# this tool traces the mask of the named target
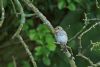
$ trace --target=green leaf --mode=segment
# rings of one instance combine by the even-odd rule
[[[67,0],[68,3],[71,3],[71,0]]]
[[[80,3],[82,1],[80,0],[75,0],[75,2]]]
[[[22,65],[23,63],[23,67],[31,67],[29,63],[30,62],[24,61],[23,61]]]
[[[45,40],[47,44],[46,47],[51,51],[55,51],[56,47],[56,45],[54,43],[55,41],[52,35],[50,34],[46,35],[46,36]]]
[[[40,46],[39,46],[35,48],[35,52],[36,50],[35,55],[38,56],[43,54],[43,48]]]
[[[56,45],[54,44],[48,44],[47,47],[50,51],[55,51],[56,47]]]
[[[66,5],[66,4],[65,0],[59,0],[58,5],[58,6],[59,9],[63,9]]]
[[[14,65],[11,61],[10,63],[8,63],[7,67],[14,67]]]
[[[37,35],[39,39],[39,40],[44,41],[44,35],[45,37],[44,33],[39,31],[38,33],[37,31]]]
[[[50,53],[50,51],[44,46],[39,46],[35,48],[35,52],[36,50],[35,54],[36,56],[45,55],[43,56],[48,56]]]
[[[45,35],[45,40],[47,44],[50,44],[55,42],[55,40],[51,34],[47,34],[49,35]]]
[[[33,40],[37,40],[38,39],[37,34],[37,32],[33,29],[31,30],[29,30],[29,34],[28,34],[30,39]]]
[[[96,54],[100,55],[100,42],[96,42],[91,44],[94,46],[91,47],[91,51],[95,53]]]
[[[48,50],[46,46],[43,46],[43,56],[49,56],[50,52],[50,50]]]
[[[33,20],[32,19],[28,19],[27,22],[27,23],[29,26],[33,26]]]
[[[23,30],[28,31],[29,27],[26,23],[23,28]]]
[[[49,58],[47,57],[43,57],[43,63],[48,66],[52,63],[51,62]]]
[[[67,8],[71,11],[75,11],[76,9],[76,7],[74,3],[70,3]]]
[[[41,40],[36,40],[37,44],[42,45],[44,45],[44,42]]]
[[[42,32],[42,34],[50,32],[50,31],[47,26],[43,25],[45,24],[40,24],[37,29],[38,32]]]

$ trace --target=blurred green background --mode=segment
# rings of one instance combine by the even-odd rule
[[[100,0],[98,0],[98,2],[95,1],[97,0],[32,0],[32,3],[44,14],[54,27],[58,26],[58,25],[63,27],[66,32],[67,32],[69,39],[73,37],[75,34],[81,30],[83,26],[87,24],[86,30],[94,24],[100,22],[100,20],[90,20],[89,22],[85,23],[86,22],[82,19],[85,19],[84,13],[86,13],[88,19],[100,18],[100,8],[98,8],[100,3]],[[30,50],[35,58],[36,64],[37,62],[38,67],[70,67],[70,66],[66,57],[60,50],[60,48],[54,43],[55,41],[54,37],[48,27],[44,25],[42,21],[36,16],[30,16],[32,17],[27,17],[23,28],[20,34],[22,34],[21,35],[28,46]],[[15,15],[14,10],[12,5],[11,0],[2,0],[4,4],[5,14],[5,19],[2,27],[0,27],[0,67],[14,67],[13,62],[12,56],[14,56],[16,60],[17,66],[18,67],[32,67],[32,64],[24,48],[21,44],[19,40],[17,38],[13,39],[11,39],[11,38],[16,31],[20,23],[20,14],[17,18]],[[98,25],[87,33],[82,37],[82,46],[83,46],[82,50],[85,56],[86,56],[91,59],[94,63],[100,62],[100,25]],[[76,56],[78,52],[78,39],[76,38],[71,41],[68,44],[72,49],[77,67],[86,67],[90,65],[89,62],[80,57],[78,57]],[[30,8],[27,7],[25,3],[21,0],[19,0],[21,4],[23,7],[25,13],[28,14],[33,14],[33,13]],[[0,7],[0,17],[2,12],[1,9],[1,5]],[[16,9],[18,8],[15,5]],[[93,43],[90,42],[92,41]],[[18,13],[18,10],[17,11]]]

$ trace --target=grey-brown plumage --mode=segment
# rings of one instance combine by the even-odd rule
[[[61,47],[61,48],[63,51],[64,52],[68,51],[67,50],[67,46],[66,46],[68,39],[68,38],[67,34],[61,26],[57,26],[55,29],[55,37],[58,45],[59,43]]]
[[[58,44],[66,45],[67,44],[68,38],[67,34],[63,29],[61,26],[57,26],[55,29],[55,37]]]

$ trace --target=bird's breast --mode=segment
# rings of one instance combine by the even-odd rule
[[[56,38],[57,42],[62,43],[67,43],[68,38],[66,37],[68,36],[63,35],[61,36],[57,36]]]

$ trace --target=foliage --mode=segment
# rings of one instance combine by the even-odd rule
[[[89,62],[89,60],[77,56],[79,48],[80,43],[81,41],[82,49],[82,54],[95,64],[99,62],[100,62],[100,26],[99,24],[95,26],[94,27],[95,24],[100,22],[100,1],[98,0],[31,0],[31,1],[46,17],[51,23],[54,27],[58,26],[58,25],[63,27],[63,29],[67,32],[68,36],[68,40],[71,40],[69,39],[73,38],[71,41],[68,41],[68,47],[69,45],[72,49],[73,55],[75,58],[75,60],[77,67],[87,67],[91,65]],[[23,38],[23,39],[28,46],[30,51],[31,51],[34,58],[38,66],[39,67],[70,67],[70,63],[69,65],[68,60],[66,57],[63,52],[61,52],[58,44],[55,44],[56,41],[55,40],[53,35],[48,27],[44,24],[43,23],[38,16],[35,15],[31,10],[23,1],[24,0],[19,0],[23,8],[24,14],[25,12],[25,23],[20,34]],[[2,19],[1,20],[2,10],[1,1],[3,1],[3,5],[5,10],[4,21],[2,26],[0,26],[0,67],[14,67],[12,56],[13,56],[17,59],[15,60],[18,66],[25,67],[32,67],[32,63],[31,63],[29,58],[26,52],[18,39],[19,38],[12,39],[12,37],[18,28],[21,22],[20,23],[21,17],[20,11],[18,8],[15,3],[15,0],[8,0],[10,1],[4,0],[0,0],[0,24]],[[74,38],[73,37],[78,33],[80,33]],[[93,43],[89,44],[92,39]],[[13,5],[14,3],[14,7]],[[15,6],[15,10],[14,8]],[[82,38],[81,36],[82,34]],[[80,35],[80,39],[79,37]]]
[[[91,51],[96,54],[99,55],[100,55],[100,42],[95,42],[97,43],[92,43]]]
[[[27,32],[28,37],[29,35],[30,40],[35,41],[37,44],[38,45],[35,49],[35,54],[36,58],[39,58],[36,60],[43,59],[41,60],[45,63],[43,64],[50,65],[51,63],[49,58],[49,54],[50,56],[51,52],[54,52],[56,48],[54,37],[52,36],[50,31],[44,24],[40,24],[36,29],[30,29],[31,26],[32,28],[33,23],[32,25],[30,21],[32,20],[29,20],[27,24],[25,24],[24,28],[25,32]],[[41,57],[42,57],[42,58],[41,59]]]
[[[8,63],[7,67],[14,67],[13,63],[11,62],[9,63]]]
[[[24,61],[22,63],[22,67],[31,67],[29,63],[30,62]]]
[[[77,7],[76,3],[80,3],[82,1],[80,0],[73,0],[75,1],[71,0],[58,0],[58,8],[60,9],[67,8],[71,11],[75,11],[76,9],[76,5]]]

